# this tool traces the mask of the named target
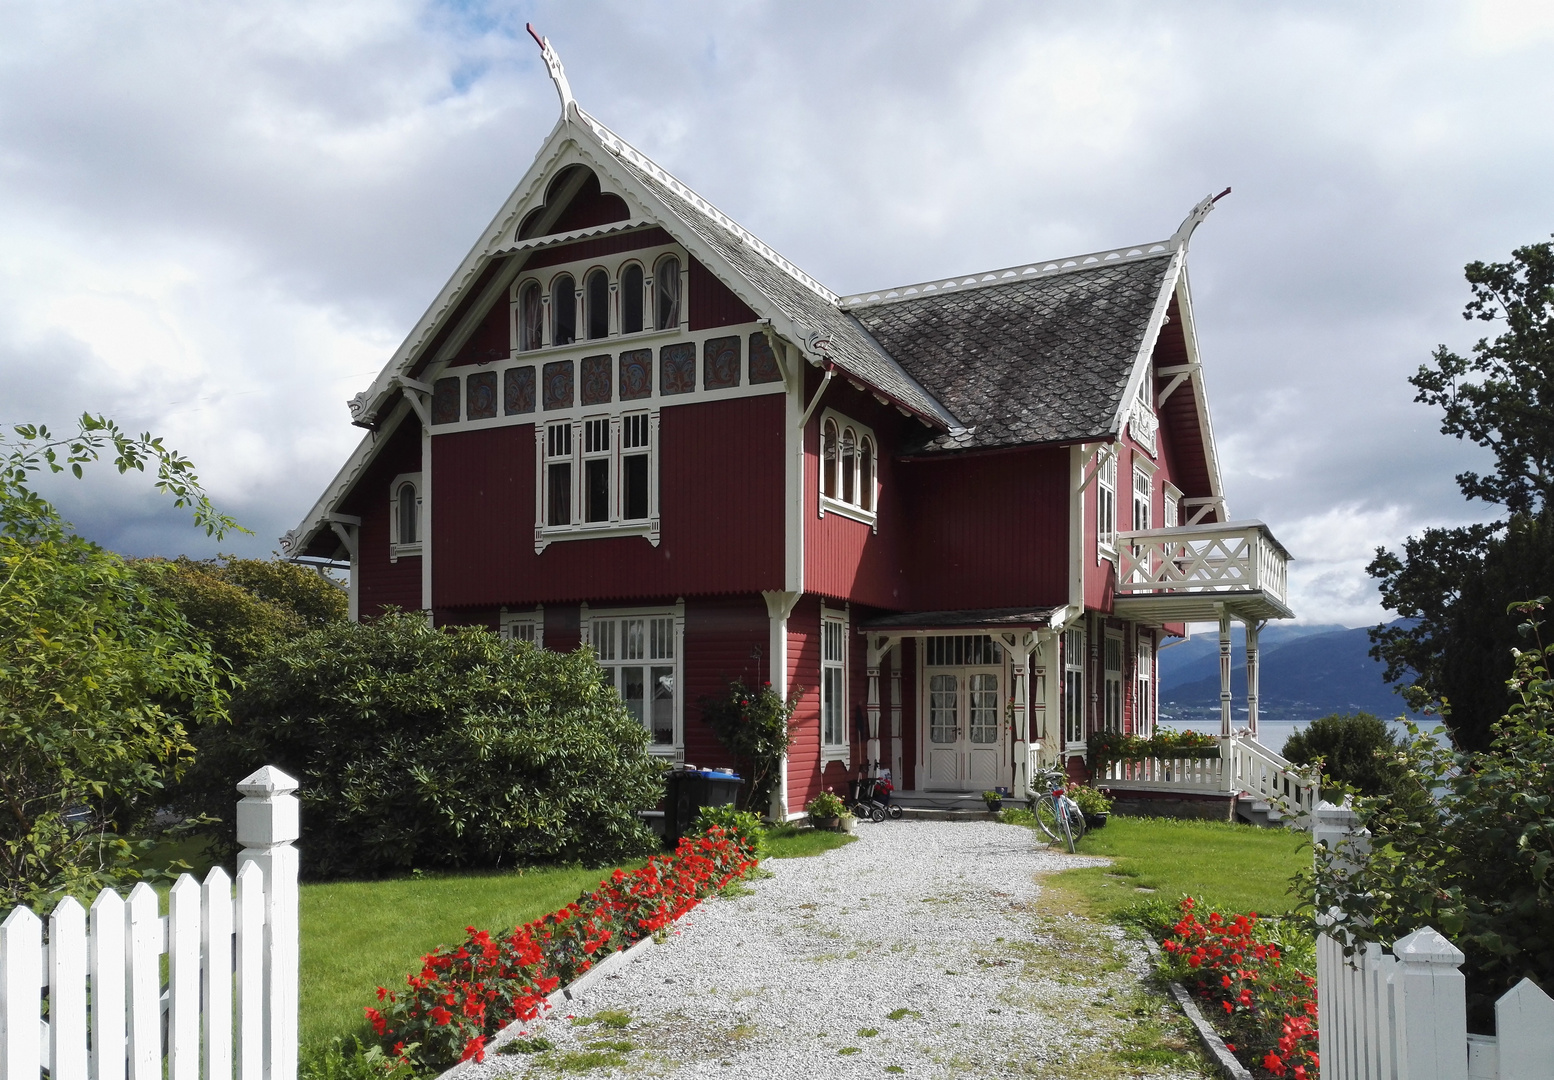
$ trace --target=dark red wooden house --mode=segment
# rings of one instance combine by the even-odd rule
[[[777,814],[794,814],[822,788],[841,788],[867,762],[881,762],[904,790],[959,792],[1004,787],[1023,795],[1031,769],[1080,756],[1092,729],[1151,730],[1155,715],[1156,649],[1187,620],[1220,619],[1227,675],[1229,618],[1247,621],[1253,664],[1247,744],[1255,746],[1255,627],[1286,615],[1283,550],[1259,522],[1227,522],[1186,273],[1188,239],[1214,203],[1204,199],[1174,234],[1157,242],[841,297],[783,258],[579,107],[547,47],[563,110],[528,172],[378,378],[349,404],[366,437],[283,547],[292,558],[349,561],[353,618],[391,606],[429,611],[438,624],[482,624],[553,650],[590,646],[662,756],[701,764],[722,763],[697,704],[738,679],[803,693]]]

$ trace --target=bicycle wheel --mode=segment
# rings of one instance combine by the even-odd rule
[[[1076,849],[1077,839],[1072,830],[1072,819],[1066,808],[1061,805],[1057,807],[1061,837],[1065,844],[1069,853],[1074,853]]]
[[[885,819],[885,812],[883,808],[876,804],[871,806],[869,816],[871,821],[875,823],[882,823]]]
[[[1070,826],[1070,830],[1074,837],[1075,844],[1082,839],[1087,829],[1087,824],[1082,812],[1078,808],[1076,804],[1069,802],[1066,807]]]
[[[903,816],[903,808],[894,804],[890,804],[887,808],[887,812],[891,820],[901,820]]]
[[[859,801],[853,804],[851,810],[855,817],[865,820],[871,818],[871,808],[869,803],[863,801]]]
[[[1064,839],[1056,803],[1052,795],[1046,793],[1035,800],[1033,810],[1037,825],[1051,841],[1059,841]]]

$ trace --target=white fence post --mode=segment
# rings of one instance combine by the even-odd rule
[[[1424,927],[1395,942],[1392,950],[1399,963],[1393,977],[1397,1033],[1398,1080],[1467,1080],[1467,1047],[1465,981],[1459,967],[1465,955],[1431,927]]]
[[[298,1048],[298,854],[292,843],[299,837],[299,812],[295,780],[272,766],[263,767],[236,785],[244,797],[237,806],[237,838],[242,848],[238,862],[240,874],[245,864],[254,863],[263,871],[265,890],[265,997],[264,1080],[296,1080]]]
[[[115,891],[104,889],[93,902],[89,911],[89,973],[93,997],[90,1018],[91,1043],[90,1056],[91,1080],[125,1080],[126,1070],[126,925],[125,902]]]
[[[17,905],[0,925],[0,1080],[38,1080],[42,1066],[39,1004],[43,978],[42,945],[42,922],[30,909]]]
[[[1539,1080],[1547,1077],[1554,1066],[1554,1000],[1529,979],[1524,978],[1496,1002],[1496,1016],[1499,1080]]]
[[[88,1080],[87,1035],[87,945],[86,912],[74,897],[66,896],[56,906],[50,918],[49,931],[49,1014],[50,1036],[49,1065],[51,1080]]]

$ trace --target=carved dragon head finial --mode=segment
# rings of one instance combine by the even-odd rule
[[[1217,195],[1207,196],[1196,204],[1171,238],[1170,242],[1172,249],[1182,249],[1186,247],[1195,229],[1207,216],[1217,202],[1232,192],[1229,186]]]
[[[542,37],[531,24],[526,24],[527,31],[540,47],[542,57],[557,91],[561,106],[563,120],[570,120],[576,105],[559,56],[546,38]]]

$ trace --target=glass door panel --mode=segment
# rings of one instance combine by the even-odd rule
[[[939,674],[931,676],[929,711],[930,715],[929,736],[932,743],[944,745],[955,743],[959,737],[958,709],[959,703],[959,680],[956,675]]]
[[[991,744],[999,741],[999,705],[998,676],[990,673],[970,675],[969,680],[969,741],[974,744]]]

